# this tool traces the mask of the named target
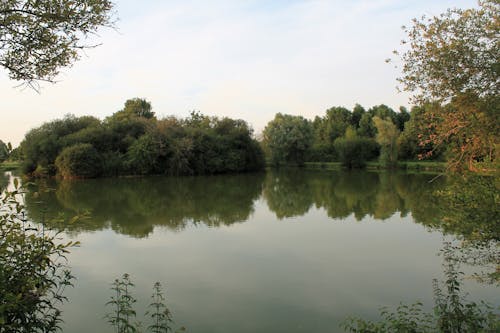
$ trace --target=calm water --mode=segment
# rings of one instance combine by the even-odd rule
[[[154,281],[160,281],[166,287],[167,303],[173,313],[176,326],[186,326],[189,332],[338,332],[338,323],[351,314],[375,320],[379,307],[420,300],[432,308],[432,279],[442,277],[442,258],[436,255],[443,244],[443,235],[433,227],[439,220],[440,208],[430,193],[446,185],[444,178],[428,183],[432,175],[392,173],[289,170],[250,175],[171,178],[162,177],[53,182],[39,183],[25,199],[30,216],[37,221],[46,220],[62,212],[68,216],[90,211],[90,218],[65,227],[66,236],[81,241],[82,245],[71,253],[69,260],[77,279],[75,288],[66,291],[70,301],[63,306],[64,332],[113,332],[103,317],[110,310],[104,306],[111,296],[110,283],[125,272],[130,274],[135,284],[136,309],[142,322]],[[464,287],[472,299],[483,299],[500,306],[500,291],[494,287],[467,280]]]

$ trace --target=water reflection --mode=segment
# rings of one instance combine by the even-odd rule
[[[40,220],[45,216],[55,216],[62,213],[67,216],[89,212],[91,217],[66,226],[67,231],[72,232],[101,230],[110,227],[116,232],[136,237],[144,237],[150,234],[156,226],[164,226],[174,230],[182,229],[189,223],[203,223],[209,226],[229,225],[247,220],[253,211],[253,203],[260,195],[264,174],[249,174],[238,176],[185,177],[176,178],[170,177],[158,177],[118,179],[102,179],[79,181],[62,181],[55,183],[47,182],[41,183],[27,195],[26,201],[30,216],[35,220]]]
[[[270,209],[280,218],[304,215],[312,206],[325,209],[329,217],[342,219],[352,215],[359,221],[368,216],[383,220],[388,218],[398,212],[404,217],[411,211],[416,220],[428,223],[437,218],[437,210],[433,209],[434,203],[432,196],[433,191],[445,185],[442,179],[432,183],[428,182],[432,176],[421,174],[412,174],[381,172],[354,171],[346,172],[319,172],[298,170],[270,171],[266,177],[263,193]],[[427,209],[420,209],[423,205]]]
[[[102,179],[79,181],[40,182],[27,196],[26,201],[31,218],[39,221],[46,216],[53,217],[61,213],[69,216],[88,211],[91,218],[65,227],[70,232],[99,230],[110,228],[119,233],[137,237],[144,237],[150,234],[156,226],[165,226],[173,230],[183,229],[189,223],[214,227],[247,221],[254,209],[254,203],[262,197],[270,210],[280,219],[303,216],[313,207],[324,209],[329,217],[335,219],[344,219],[352,215],[358,221],[370,216],[376,220],[385,220],[397,213],[403,218],[410,213],[415,222],[434,228],[444,228],[445,232],[475,237],[497,238],[500,233],[498,221],[498,190],[492,178],[450,179],[443,177],[429,183],[433,175],[396,172],[337,171],[327,172],[290,169],[269,171],[265,174],[251,174],[224,176],[168,178],[164,177]],[[472,204],[460,206],[460,202],[465,200]]]
[[[10,178],[9,173],[0,173],[0,192],[2,192],[7,186]]]
[[[149,297],[149,290],[138,286],[151,286],[152,278],[172,285],[172,306],[177,318],[194,332],[253,332],[262,331],[285,332],[323,332],[336,327],[346,316],[355,314],[371,320],[380,306],[423,300],[425,304],[433,303],[429,282],[439,274],[440,260],[435,255],[442,238],[441,232],[426,232],[430,229],[461,235],[463,239],[498,237],[498,224],[492,219],[484,223],[467,223],[467,218],[479,210],[486,211],[480,216],[498,216],[498,196],[488,194],[499,190],[491,185],[491,179],[482,179],[490,190],[486,191],[479,184],[468,191],[456,190],[472,182],[440,178],[429,184],[434,175],[376,172],[310,171],[296,169],[232,176],[171,178],[161,177],[52,182],[38,183],[26,197],[30,216],[39,221],[44,217],[55,216],[61,211],[68,217],[87,210],[92,217],[64,227],[85,244],[71,255],[71,262],[79,279],[76,289],[69,294],[72,302],[65,307],[65,319],[71,332],[106,332],[107,323],[96,321],[106,310],[96,310],[96,304],[105,304],[107,300],[106,288],[114,276],[127,271],[134,276],[142,299]],[[468,279],[465,290],[478,298],[497,303],[492,286],[480,287]],[[495,279],[499,257],[493,255],[482,278]],[[464,194],[474,205],[459,208]],[[191,225],[211,226],[219,228],[192,228]],[[464,254],[463,261],[469,265],[471,256]],[[249,318],[256,318],[246,327],[241,327]],[[158,226],[170,229],[164,232],[153,229]]]

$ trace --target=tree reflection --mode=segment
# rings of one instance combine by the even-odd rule
[[[36,222],[46,215],[56,215],[61,212],[65,215],[72,216],[76,213],[89,212],[91,217],[76,224],[66,226],[67,231],[72,232],[99,230],[110,227],[117,232],[137,237],[144,237],[151,233],[155,226],[164,226],[174,230],[180,230],[190,223],[202,223],[209,226],[229,225],[247,220],[253,212],[253,203],[260,196],[264,174],[246,174],[246,175],[194,177],[161,177],[100,179],[80,181],[63,181],[56,183],[39,183],[37,188],[27,195],[26,200],[30,215]]]
[[[274,170],[267,173],[266,179],[263,191],[263,197],[266,199],[269,209],[275,213],[278,219],[296,216],[301,216],[307,213],[313,203],[313,188],[307,177],[307,173],[300,169],[289,169],[285,170]]]
[[[311,207],[323,208],[331,218],[346,218],[352,214],[359,221],[368,216],[381,220],[385,220],[399,212],[402,217],[411,212],[417,220],[428,223],[438,220],[439,209],[426,209],[425,207],[434,207],[436,202],[433,196],[434,191],[442,187],[444,183],[442,179],[429,183],[433,176],[420,174],[392,173],[386,172],[346,171],[327,172],[319,171],[308,171],[297,169],[284,170],[269,172],[264,185],[263,195],[267,202],[269,209],[275,213],[278,218],[301,216],[308,212]]]

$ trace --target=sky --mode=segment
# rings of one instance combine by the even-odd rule
[[[9,80],[6,70],[0,67],[0,140],[18,146],[27,131],[49,121],[73,114],[77,116],[91,115],[102,119],[121,109],[126,99],[138,97],[150,100],[157,117],[172,115],[185,117],[194,109],[207,115],[245,119],[259,134],[277,112],[303,116],[311,119],[333,106],[342,106],[352,109],[357,102],[367,108],[380,104],[388,105],[396,110],[401,106],[409,106],[409,94],[396,91],[399,68],[385,62],[399,46],[404,36],[401,26],[410,24],[411,19],[423,15],[436,15],[451,7],[467,8],[478,6],[474,0],[189,0],[116,0],[115,15],[117,20],[115,29],[101,29],[96,40],[103,45],[86,51],[72,67],[62,69],[55,84],[43,83],[39,92],[18,86],[19,82]]]

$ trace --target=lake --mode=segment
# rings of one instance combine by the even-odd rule
[[[25,199],[29,215],[36,222],[47,221],[62,214],[68,217],[87,212],[90,217],[62,227],[65,237],[81,241],[81,246],[70,253],[69,261],[76,278],[75,287],[67,290],[68,302],[62,306],[64,332],[114,332],[104,317],[112,308],[105,306],[112,294],[111,282],[124,273],[129,273],[135,285],[133,292],[138,321],[146,322],[143,315],[149,302],[153,284],[159,280],[166,291],[167,304],[172,312],[176,327],[185,326],[189,332],[340,332],[339,323],[350,315],[377,320],[380,306],[396,307],[400,302],[412,303],[420,299],[430,311],[433,304],[432,280],[443,277],[443,258],[438,254],[446,238],[438,227],[444,211],[431,193],[448,186],[444,176],[429,182],[435,175],[398,172],[333,171],[291,169],[255,174],[190,177],[158,177],[101,179],[72,181],[41,181],[31,187]],[[499,288],[468,278],[463,284],[471,299],[487,301],[500,306]],[[463,271],[470,277],[475,268],[463,266]]]

